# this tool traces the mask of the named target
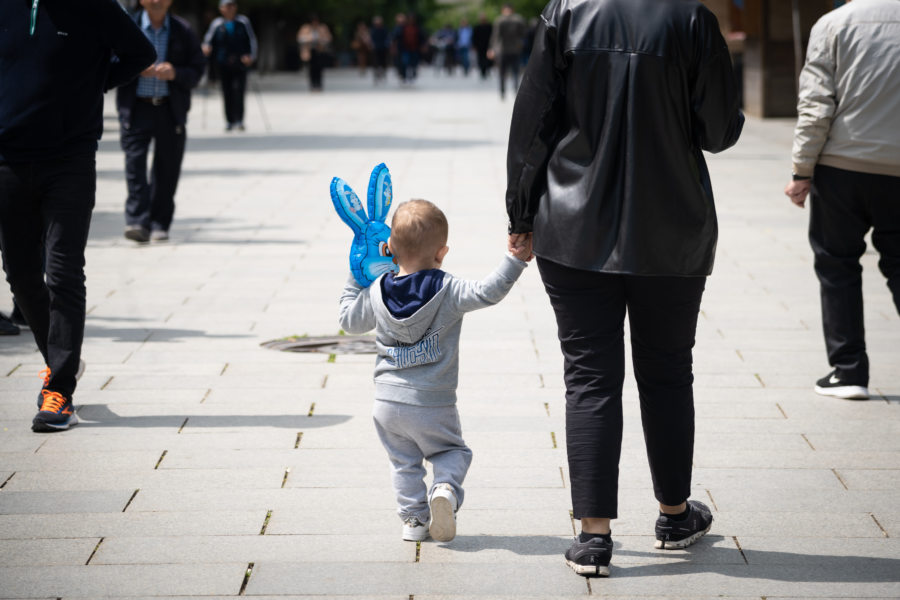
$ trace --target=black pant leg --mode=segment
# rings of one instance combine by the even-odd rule
[[[815,271],[820,283],[823,328],[829,364],[836,369],[843,380],[864,386],[868,384],[869,370],[868,358],[866,353],[862,287],[862,268],[859,260],[865,250],[864,237],[871,224],[863,199],[867,192],[859,188],[853,172],[820,165],[815,169],[811,192],[809,238],[814,254]]]
[[[247,77],[247,71],[241,67],[235,70],[233,80],[234,84],[233,95],[235,123],[243,123],[245,110],[245,100]]]
[[[865,186],[869,193],[867,201],[872,219],[872,242],[880,256],[878,265],[880,270],[885,277],[897,311],[900,315],[900,177],[880,175],[859,174],[867,181]]]
[[[174,198],[177,188],[186,141],[185,126],[177,125],[168,105],[154,107],[154,133],[155,145],[152,172],[151,197],[149,220],[151,230],[168,231],[171,225],[175,208]]]
[[[153,136],[153,112],[156,108],[139,101],[132,107],[131,120],[127,128],[120,122],[120,143],[125,156],[125,168],[126,184],[128,193],[125,205],[125,219],[127,225],[140,226],[149,229],[151,200],[150,189],[147,173],[147,160],[149,147]]]
[[[622,387],[624,380],[624,347],[623,330],[625,303],[623,276],[578,270],[538,258],[540,273],[555,313],[564,361],[564,374],[566,389],[566,419],[567,453],[570,475],[574,518],[617,518],[618,469],[622,437]]]
[[[94,153],[65,158],[50,166],[45,173],[42,193],[45,228],[44,234],[46,253],[46,281],[50,294],[50,328],[48,336],[48,365],[53,373],[47,388],[71,397],[76,387],[76,375],[81,354],[86,316],[85,253],[96,190],[96,170]]]
[[[692,354],[700,305],[706,279],[702,277],[656,277],[624,276],[631,338],[633,365],[639,392],[643,429],[655,494],[658,501],[668,505],[678,505],[689,497],[692,471],[694,428]]]
[[[21,165],[0,164],[0,247],[2,251],[3,267],[16,305],[28,323],[45,364],[49,364],[47,349],[47,340],[50,327],[50,295],[44,279],[43,220],[39,190],[36,185],[41,175],[33,163]]]
[[[234,70],[226,66],[221,66],[219,70],[220,79],[223,98],[226,121],[230,126],[238,122],[236,114],[237,110],[235,104],[235,98],[234,89],[235,85],[234,78]]]

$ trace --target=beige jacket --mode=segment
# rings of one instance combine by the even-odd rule
[[[811,177],[817,164],[866,173],[900,176],[900,0],[854,0],[824,16],[812,28],[805,64],[799,82],[798,119],[795,131],[792,156],[794,173]]]

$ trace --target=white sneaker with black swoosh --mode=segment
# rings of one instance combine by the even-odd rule
[[[836,370],[817,381],[814,389],[817,394],[845,399],[869,399],[869,392],[866,385],[861,385],[857,382],[850,382],[842,380],[837,374]]]

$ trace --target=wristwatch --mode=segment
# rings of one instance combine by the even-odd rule
[[[810,176],[803,176],[792,172],[792,181],[803,181],[810,180],[813,178]]]

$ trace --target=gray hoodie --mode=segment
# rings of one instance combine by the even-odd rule
[[[506,296],[527,264],[507,254],[496,270],[481,281],[464,280],[445,273],[442,287],[428,302],[408,318],[396,319],[385,305],[380,278],[367,288],[362,288],[350,276],[340,298],[340,325],[347,333],[360,334],[375,329],[377,353],[374,377],[376,399],[425,406],[455,405],[458,376],[458,343],[464,313],[496,304]]]

